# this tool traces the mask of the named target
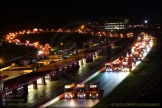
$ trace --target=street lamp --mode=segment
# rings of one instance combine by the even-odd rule
[[[0,72],[1,70],[3,61],[0,57]]]
[[[60,43],[62,50],[63,48],[63,43],[62,42]]]
[[[82,25],[81,28],[82,30],[84,27],[84,25]]]
[[[0,64],[4,63],[3,62],[3,61],[0,57]]]

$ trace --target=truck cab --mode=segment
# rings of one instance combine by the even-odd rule
[[[113,71],[121,71],[122,70],[121,63],[119,60],[115,60],[112,64],[113,66]]]
[[[122,63],[122,71],[127,72],[129,71],[128,64],[129,63],[125,61],[123,62]]]
[[[73,98],[75,95],[74,96],[75,92],[75,85],[73,84],[68,84],[64,86],[64,97],[67,98]]]
[[[89,86],[89,98],[99,98],[99,92],[100,94],[99,85],[97,83],[93,84],[92,82]]]
[[[106,71],[112,72],[111,71],[113,70],[112,65],[111,63],[106,63],[105,66]]]
[[[88,96],[86,96],[88,92],[88,88],[87,85],[83,84],[77,84],[76,87],[76,92],[77,98],[86,98]]]
[[[135,59],[135,61],[141,61],[142,59],[142,54],[139,54],[136,50],[133,54],[133,55]]]
[[[133,57],[128,57],[128,61],[127,59],[129,71],[131,72],[133,67],[134,66],[136,62],[135,62]]]

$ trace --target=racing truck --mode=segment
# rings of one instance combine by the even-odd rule
[[[99,98],[99,94],[100,92],[98,83],[91,83],[89,86],[89,98]]]
[[[136,50],[133,54],[133,56],[136,62],[139,61],[143,60],[142,59],[143,53],[139,54]]]
[[[112,63],[113,67],[113,71],[121,71],[122,69],[121,63],[120,60],[116,60]]]
[[[113,67],[111,63],[106,63],[105,66],[106,71],[112,71],[113,69]]]
[[[128,64],[128,62],[124,61],[122,63],[122,71],[127,72],[129,71]]]
[[[87,85],[83,84],[77,84],[76,87],[76,94],[77,98],[86,98],[88,93],[88,89]]]
[[[129,72],[131,72],[133,67],[135,64],[135,62],[133,57],[129,56],[127,62],[128,62],[128,66]]]
[[[75,87],[74,83],[72,84],[66,84],[64,87],[64,98],[74,98],[75,94]]]

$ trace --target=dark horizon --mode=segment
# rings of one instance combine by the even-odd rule
[[[11,1],[9,2],[1,1],[1,21],[2,27],[0,28],[5,28],[5,26],[10,26],[12,29],[12,26],[24,25],[24,23],[28,23],[25,25],[42,26],[54,26],[58,27],[64,25],[64,24],[73,22],[78,21],[92,21],[99,22],[103,23],[106,20],[110,18],[116,18],[114,17],[121,18],[126,18],[130,19],[130,23],[134,24],[141,23],[146,19],[150,22],[161,22],[161,2],[157,1],[137,2],[130,2],[122,1],[124,2],[118,1],[119,2],[107,1],[102,1],[94,2],[90,1],[84,2],[79,1],[75,2],[69,1],[71,2],[55,2],[47,1],[49,2],[34,1],[30,2],[18,1],[13,2]]]

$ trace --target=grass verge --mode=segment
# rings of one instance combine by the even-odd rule
[[[156,66],[160,63],[161,63],[160,59],[158,59],[162,57],[161,56],[160,51],[155,50],[156,43],[155,44],[152,49],[146,57],[142,61],[128,76],[112,91],[98,103],[92,108],[102,108],[107,107],[105,108],[114,107],[114,103],[115,103],[119,102],[122,97],[124,97],[124,96],[135,88],[143,81],[152,73],[155,71]],[[155,43],[156,41],[156,39],[155,38],[154,41]]]

